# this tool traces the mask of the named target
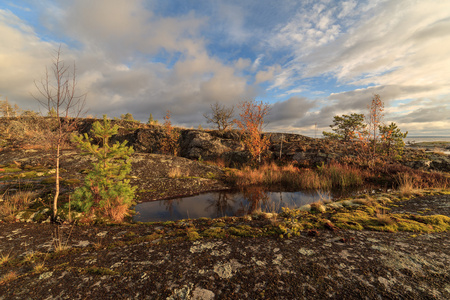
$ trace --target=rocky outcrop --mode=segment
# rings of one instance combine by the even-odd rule
[[[270,146],[264,156],[274,159],[281,159],[285,161],[293,161],[304,166],[312,166],[333,161],[356,157],[361,150],[357,143],[344,143],[339,141],[312,138],[297,134],[281,133],[263,133],[270,138]],[[179,155],[188,159],[201,160],[214,160],[221,159],[229,166],[238,166],[250,161],[249,153],[245,151],[242,141],[242,134],[236,130],[229,130],[225,131],[211,130],[181,129],[175,128],[180,134],[179,144],[180,148]],[[128,145],[133,146],[136,152],[143,153],[153,153],[160,154],[161,142],[165,135],[164,128],[159,125],[147,125],[136,122],[120,120],[112,120],[112,123],[120,126],[119,133],[111,138],[112,142],[122,142],[127,141]],[[419,149],[405,148],[403,164],[416,169],[450,172],[450,156],[443,153],[438,153]],[[78,132],[89,134],[95,119],[83,119],[78,126]],[[442,149],[445,145],[439,145]]]
[[[215,159],[224,155],[224,154],[244,150],[240,142],[240,135],[236,132],[212,132],[196,130],[185,130],[182,132],[181,143],[181,156],[191,159]]]

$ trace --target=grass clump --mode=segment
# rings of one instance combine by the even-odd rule
[[[45,269],[45,264],[44,262],[41,262],[34,264],[33,268],[33,272],[36,273],[40,273],[44,271]]]
[[[401,197],[410,197],[414,194],[415,186],[414,180],[412,176],[411,175],[407,173],[402,173],[404,174],[400,174],[396,177],[398,184],[398,189],[400,198]]]
[[[9,272],[3,275],[0,279],[0,284],[4,284],[10,281],[15,280],[18,276],[16,272],[12,271]]]
[[[183,176],[181,169],[179,167],[175,167],[175,168],[170,169],[167,176],[170,178],[174,179],[178,178],[182,178]]]
[[[36,199],[37,193],[30,191],[20,191],[10,195],[7,193],[3,194],[2,197],[3,201],[0,202],[0,218],[8,216],[13,214],[19,211],[29,208],[30,204]]]
[[[11,259],[10,252],[6,254],[1,254],[0,257],[0,265],[3,265],[8,263],[8,261],[9,263]]]

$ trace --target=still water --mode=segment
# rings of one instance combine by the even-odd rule
[[[141,203],[135,206],[136,214],[132,220],[143,222],[166,221],[174,221],[184,219],[195,219],[203,217],[214,218],[226,216],[241,216],[252,213],[253,211],[258,210],[269,212],[280,212],[283,207],[294,208],[325,199],[331,199],[331,194],[326,192],[311,191],[291,192],[266,192],[260,189],[251,189],[244,192],[233,192],[227,191],[206,193],[194,196],[169,200],[165,200]]]

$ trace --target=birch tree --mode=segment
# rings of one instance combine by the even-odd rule
[[[55,194],[53,199],[52,212],[53,210],[52,219],[55,223],[58,209],[58,200],[60,192],[60,169],[61,147],[68,141],[70,133],[75,130],[77,124],[80,116],[84,112],[86,94],[77,94],[76,66],[74,62],[72,69],[66,65],[61,56],[62,52],[60,46],[55,52],[50,70],[46,68],[45,76],[35,83],[39,95],[32,95],[47,112],[49,117],[56,127],[54,135],[50,137],[54,151],[54,157],[56,165],[56,169]]]

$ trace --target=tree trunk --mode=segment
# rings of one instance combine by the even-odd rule
[[[57,143],[56,163],[56,175],[55,192],[55,196],[53,202],[53,219],[54,223],[56,221],[57,211],[57,207],[58,199],[60,191],[59,173],[60,153],[60,142]]]

